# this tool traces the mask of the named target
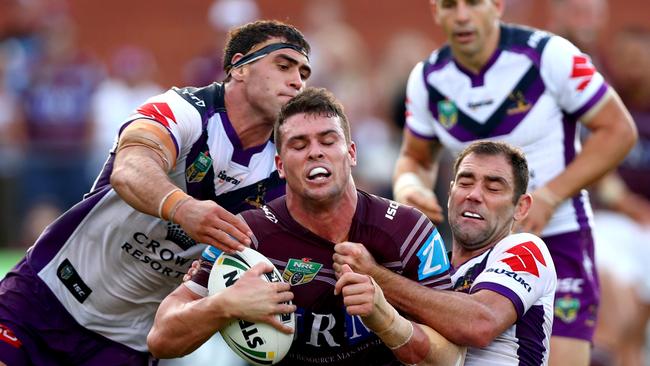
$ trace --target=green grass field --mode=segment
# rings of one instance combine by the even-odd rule
[[[2,249],[0,252],[0,278],[3,278],[8,271],[21,259],[24,254],[24,250],[8,250]]]

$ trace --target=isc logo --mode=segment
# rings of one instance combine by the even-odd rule
[[[394,201],[390,201],[390,202],[389,206],[385,215],[385,218],[392,220],[393,220],[399,206],[399,204],[398,203]]]

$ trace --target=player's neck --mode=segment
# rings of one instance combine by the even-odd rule
[[[273,129],[274,119],[265,116],[247,102],[242,92],[237,88],[233,87],[230,83],[225,83],[226,90],[224,98],[228,117],[244,149],[260,145],[266,142],[271,136]]]
[[[479,74],[488,63],[496,51],[499,43],[500,35],[500,28],[498,25],[492,33],[483,46],[478,52],[471,54],[464,54],[460,52],[454,52],[452,47],[453,55],[456,61],[468,70],[475,74]]]
[[[353,217],[355,213],[358,199],[356,188],[352,180],[340,197],[324,202],[315,202],[309,201],[292,193],[291,191],[287,191],[287,207],[291,215],[295,221],[315,234],[334,243],[338,243],[347,240]]]
[[[465,248],[460,244],[454,241],[452,246],[452,250],[451,265],[456,269],[469,260],[481,254],[490,249],[494,245],[487,245],[477,249],[469,250]]]

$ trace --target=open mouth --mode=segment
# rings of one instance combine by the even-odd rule
[[[328,170],[323,167],[317,167],[310,170],[308,176],[307,175],[308,180],[312,181],[316,181],[325,179],[331,176],[331,174]]]
[[[480,214],[473,212],[469,211],[466,211],[462,212],[461,216],[467,218],[480,220],[484,220],[484,219]]]
[[[472,31],[456,31],[458,32],[454,32],[454,36],[458,41],[463,42],[467,42],[473,39],[474,35],[474,32]]]

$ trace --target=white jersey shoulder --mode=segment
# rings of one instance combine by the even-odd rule
[[[465,365],[517,365],[521,364],[546,365],[548,360],[553,317],[553,303],[557,279],[554,265],[547,248],[543,241],[535,235],[522,233],[508,236],[486,253],[462,265],[455,274],[454,278],[465,275],[469,269],[481,262],[486,266],[472,283],[470,293],[481,291],[493,291],[507,298],[512,304],[518,316],[515,323],[485,348],[468,347]]]

